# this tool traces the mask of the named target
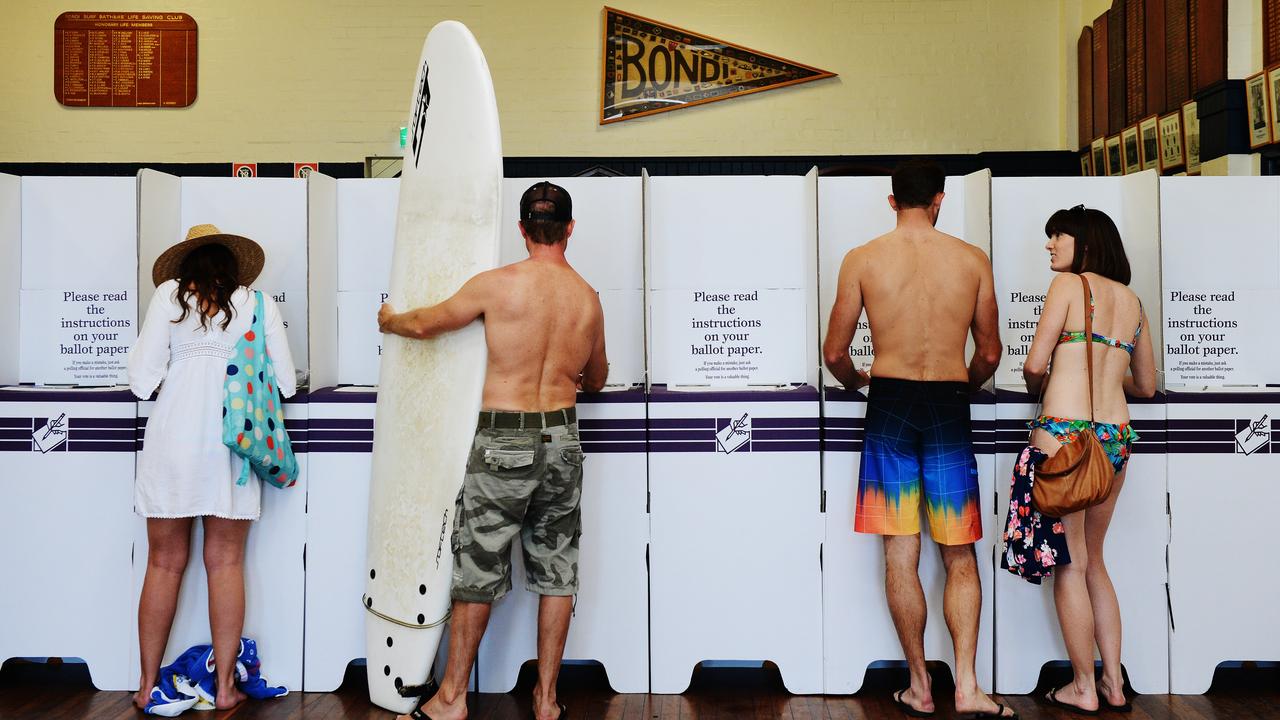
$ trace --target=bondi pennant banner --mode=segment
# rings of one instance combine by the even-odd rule
[[[604,11],[603,78],[600,124],[606,124],[831,77],[835,74],[649,19],[606,7]]]

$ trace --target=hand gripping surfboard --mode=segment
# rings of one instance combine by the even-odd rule
[[[414,708],[416,697],[400,690],[426,683],[448,615],[453,556],[450,541],[456,497],[461,487],[481,400],[486,361],[483,326],[478,320],[463,330],[426,341],[384,336],[375,420],[365,594],[367,671],[371,702],[403,714]],[[499,252],[499,217],[502,159],[497,105],[486,60],[472,33],[457,21],[436,24],[425,41],[416,74],[401,180],[389,298],[398,311],[438,303],[456,292],[469,277],[495,266]]]

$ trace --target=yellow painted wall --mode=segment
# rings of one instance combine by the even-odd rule
[[[598,124],[602,3],[582,0],[197,0],[81,5],[46,0],[6,0],[6,39],[0,50],[0,161],[148,162],[361,160],[367,155],[392,154],[397,128],[405,122],[414,65],[425,33],[439,19],[459,19],[471,27],[488,56],[502,116],[504,153],[511,156],[677,155],[766,155],[928,153],[1066,149],[1074,144],[1073,104],[1063,102],[1064,62],[1074,64],[1074,43],[1064,56],[1064,11],[1055,0],[652,0],[618,7],[841,74],[838,78],[603,127]],[[199,98],[184,110],[69,109],[52,98],[52,27],[57,14],[69,9],[179,11],[190,13],[199,24]]]

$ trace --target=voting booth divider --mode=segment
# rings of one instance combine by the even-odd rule
[[[607,391],[578,398],[580,435],[586,453],[580,590],[565,658],[600,662],[617,692],[682,693],[700,662],[774,662],[793,693],[856,693],[869,664],[902,658],[884,598],[881,542],[852,532],[866,396],[835,387],[818,360],[840,261],[846,251],[892,228],[888,178],[823,177],[563,178],[578,217],[567,258],[600,295],[611,367]],[[285,403],[286,423],[304,468],[295,488],[269,489],[248,543],[246,634],[259,640],[267,678],[296,690],[333,691],[364,650],[362,609],[369,477],[380,339],[373,321],[390,268],[398,188],[396,180],[180,178],[144,169],[137,178],[0,178],[0,334],[0,383],[20,386],[0,389],[0,530],[0,557],[19,579],[0,590],[0,613],[11,621],[0,636],[0,657],[82,657],[99,689],[130,689],[137,680],[136,606],[147,558],[145,522],[132,513],[133,473],[151,406],[121,389],[124,354],[103,348],[129,345],[152,293],[151,263],[194,224],[210,223],[263,244],[268,264],[257,284],[280,304],[298,368],[310,373],[312,389]],[[1065,660],[1049,582],[1038,589],[997,568],[1011,467],[1037,402],[1024,392],[1021,369],[1050,279],[1043,227],[1052,211],[1080,203],[1105,210],[1118,223],[1169,393],[1130,404],[1138,442],[1108,539],[1107,558],[1124,617],[1124,666],[1137,692],[1203,693],[1221,661],[1280,659],[1280,626],[1268,604],[1280,588],[1254,559],[1277,494],[1280,413],[1274,305],[1280,297],[1280,186],[1271,178],[991,178],[986,172],[948,179],[939,228],[987,250],[993,259],[1004,355],[993,389],[974,395],[971,414],[985,519],[978,555],[984,594],[977,666],[979,682],[1005,694],[1030,692],[1046,663]],[[508,691],[535,650],[537,598],[523,588],[524,568],[515,550],[512,592],[496,604],[471,687],[488,692]],[[198,534],[165,661],[208,638],[206,594]],[[940,605],[944,576],[938,554],[925,545],[920,568],[930,611],[925,647],[928,659],[954,663]],[[523,257],[514,208],[531,179],[510,179],[504,187],[503,263]],[[869,366],[873,351],[862,327],[850,347],[857,365]]]
[[[883,544],[878,536],[853,533],[866,407],[866,393],[842,389],[824,367],[822,476],[825,514],[822,578],[823,583],[824,693],[849,694],[859,691],[867,668],[874,662],[903,660],[903,655],[885,598]],[[894,228],[896,218],[886,199],[892,191],[889,177],[822,177],[818,184],[819,319],[823,338],[836,294],[838,273],[845,254]],[[981,392],[972,398],[971,417],[983,513],[983,538],[975,545],[983,597],[976,669],[979,682],[989,688],[992,674],[993,553],[998,545],[999,523],[987,501],[995,492],[994,437],[995,403],[991,392]],[[945,195],[936,228],[990,252],[990,173],[983,171],[968,176],[946,178]],[[926,658],[943,661],[955,671],[953,644],[942,616],[945,573],[939,552],[927,541],[921,548],[920,574],[928,609],[925,643]],[[856,366],[869,370],[873,356],[866,314],[861,317],[850,350]],[[922,522],[922,535],[929,536],[928,524]]]
[[[1004,356],[995,380],[998,392],[996,465],[999,526],[1003,527],[1009,507],[1009,479],[1017,455],[1028,442],[1027,422],[1038,412],[1038,399],[1026,393],[1021,371],[1051,279],[1044,226],[1054,211],[1080,204],[1106,212],[1118,226],[1134,276],[1129,286],[1140,296],[1150,321],[1143,330],[1159,348],[1160,287],[1160,259],[1157,175],[1152,171],[1119,178],[995,178],[992,183],[992,250]],[[1165,506],[1164,401],[1158,397],[1150,402],[1129,401],[1133,427],[1143,437],[1135,447],[1107,539],[1106,562],[1120,602],[1123,630],[1122,663],[1135,690],[1144,693],[1168,693],[1168,623],[1165,554],[1168,538],[1168,519]],[[995,584],[995,691],[1016,694],[1032,692],[1046,663],[1067,660],[1053,600],[1052,580],[1038,587],[1000,569]]]
[[[1280,578],[1260,566],[1255,555],[1266,554],[1267,529],[1273,525],[1271,511],[1280,500],[1280,368],[1280,324],[1275,309],[1280,298],[1280,177],[1215,177],[1200,185],[1179,177],[1161,179],[1160,206],[1164,256],[1165,360],[1169,390],[1168,420],[1170,532],[1169,553],[1171,692],[1202,693],[1209,689],[1215,667],[1223,661],[1280,661],[1280,620],[1274,611],[1274,599],[1280,595]]]

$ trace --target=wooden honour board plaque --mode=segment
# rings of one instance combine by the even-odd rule
[[[1108,87],[1108,134],[1119,134],[1126,125],[1127,108],[1126,104],[1125,49],[1125,0],[1116,0],[1108,12],[1107,63]]]
[[[1095,137],[1106,135],[1108,126],[1108,70],[1107,59],[1108,37],[1108,15],[1104,13],[1094,20],[1092,31],[1092,81],[1093,132]]]
[[[1092,95],[1093,71],[1093,33],[1091,27],[1084,27],[1078,40],[1077,47],[1078,81],[1078,146],[1087,149],[1094,135],[1093,128],[1093,99]]]
[[[1146,79],[1145,83],[1146,105],[1144,116],[1164,114],[1166,108],[1165,47],[1165,0],[1145,0],[1145,53]]]
[[[1264,66],[1269,67],[1280,62],[1280,0],[1263,0],[1262,14],[1263,24],[1263,44]]]
[[[1180,106],[1183,102],[1191,98],[1190,75],[1188,5],[1189,0],[1165,0],[1165,38],[1166,106]]]
[[[1191,0],[1191,8],[1195,12],[1189,12],[1191,52],[1191,69],[1192,93],[1225,81],[1227,77],[1227,43],[1226,2],[1222,0]]]
[[[197,26],[193,18],[183,13],[65,12],[56,19],[54,29],[54,95],[58,102],[69,107],[187,107],[195,100],[197,87]]]
[[[1126,85],[1126,105],[1125,122],[1126,126],[1137,124],[1146,115],[1146,91],[1145,0],[1127,0],[1124,9],[1126,15],[1125,24],[1125,63]]]

